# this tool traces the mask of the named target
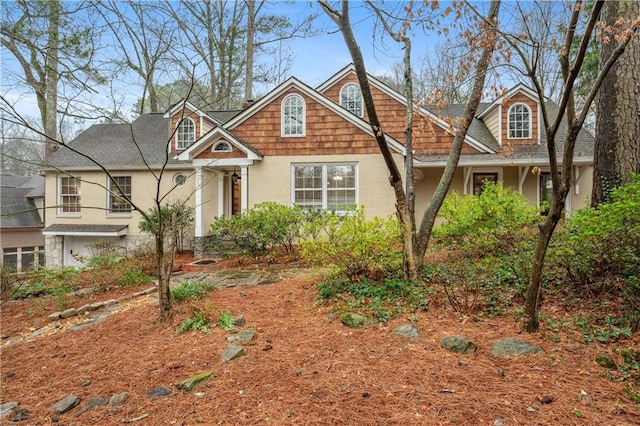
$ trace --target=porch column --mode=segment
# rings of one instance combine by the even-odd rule
[[[197,167],[195,173],[195,231],[194,235],[196,238],[204,236],[203,228],[202,207],[203,176],[203,172],[201,167]]]
[[[523,192],[523,188],[524,182],[529,171],[530,166],[520,166],[522,167],[518,167],[518,171],[519,177],[518,176],[519,193],[522,194]]]
[[[470,179],[472,175],[473,167],[463,167],[463,195],[465,195],[469,194],[469,185]]]
[[[580,181],[582,177],[583,171],[585,170],[585,166],[574,166],[574,175],[573,173],[575,191],[575,195],[579,195]]]
[[[217,217],[221,218],[225,216],[224,205],[225,207],[224,201],[225,197],[224,184],[225,172],[217,172],[218,179],[217,180],[217,192],[218,196],[217,211]]]
[[[245,166],[241,166],[241,181],[240,179],[241,185],[241,211],[244,212],[248,209],[248,174],[247,172],[249,167]]]

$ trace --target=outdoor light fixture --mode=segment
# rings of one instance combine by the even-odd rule
[[[234,170],[233,174],[231,176],[232,183],[234,183],[234,184],[239,180],[241,179],[241,176],[237,174],[238,173]]]

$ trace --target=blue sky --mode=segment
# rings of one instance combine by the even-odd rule
[[[319,34],[307,38],[291,40],[287,43],[294,53],[293,65],[288,74],[292,75],[314,87],[318,85],[352,61],[344,41],[336,26],[314,1],[300,1],[288,3],[275,1],[270,3],[270,12],[287,15],[294,21],[312,12],[319,12],[314,25]],[[351,1],[351,18],[356,38],[362,50],[368,70],[372,74],[385,74],[395,64],[401,61],[403,53],[399,44],[390,40],[385,36],[386,42],[380,42],[380,28],[374,42],[373,29],[374,19],[371,12],[359,1]],[[7,87],[6,82],[1,85],[3,95],[16,100],[19,113],[34,117],[39,117],[34,96],[30,94],[30,90],[13,87]],[[426,49],[435,43],[417,29],[413,34],[413,54],[414,60],[425,54]],[[122,81],[118,89],[132,105],[141,96],[142,88],[141,84],[126,84]],[[3,50],[2,67],[5,72],[7,67],[16,67],[17,63],[8,52]],[[387,7],[402,6],[399,2],[387,1]],[[91,94],[91,98],[94,102],[100,95]],[[255,91],[264,93],[264,88]]]

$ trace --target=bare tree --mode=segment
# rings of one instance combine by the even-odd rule
[[[172,18],[156,9],[155,4],[136,0],[119,1],[111,0],[96,0],[93,4],[96,10],[100,13],[113,35],[112,39],[116,45],[116,50],[121,58],[122,65],[133,72],[144,82],[141,109],[137,113],[148,112],[164,112],[160,108],[156,91],[157,75],[163,62],[167,61],[168,57],[167,53],[173,44],[176,27]],[[144,104],[147,99],[150,105]]]
[[[51,168],[51,161],[58,155],[65,152],[71,152],[104,173],[111,185],[92,182],[87,183],[99,186],[112,196],[121,198],[131,206],[132,210],[138,212],[146,224],[146,230],[152,234],[154,240],[155,254],[155,273],[158,281],[159,307],[159,322],[171,321],[173,312],[169,283],[171,275],[176,247],[177,226],[181,218],[172,216],[169,220],[165,214],[167,201],[170,194],[162,189],[162,183],[169,179],[170,145],[175,136],[175,132],[167,137],[164,146],[154,152],[161,152],[160,160],[150,161],[144,153],[150,153],[136,139],[136,133],[133,128],[135,124],[128,124],[132,137],[133,151],[148,173],[154,179],[155,187],[149,189],[152,198],[153,206],[150,210],[145,210],[139,201],[128,195],[120,186],[109,168],[101,162],[97,155],[91,155],[96,145],[90,142],[79,146],[75,143],[66,143],[61,140],[51,141],[60,148],[60,152],[54,153],[52,157],[39,164],[40,168]],[[9,125],[33,134],[35,139],[44,138],[44,132],[35,127],[13,107],[12,103],[4,96],[0,94],[0,111],[3,117],[3,125]],[[60,168],[53,168],[59,173],[72,176],[73,171]],[[182,109],[178,121],[184,120],[186,116],[186,110]],[[61,206],[46,206],[47,209],[54,209]],[[172,212],[176,211],[174,202]],[[182,210],[188,212],[189,208]]]
[[[414,200],[414,192],[412,176],[413,160],[412,145],[413,95],[410,56],[411,41],[406,32],[407,24],[400,22],[401,30],[392,30],[388,24],[385,25],[386,31],[392,35],[393,39],[402,43],[405,50],[404,58],[405,74],[405,94],[407,101],[405,140],[406,149],[404,185],[403,178],[393,157],[384,135],[384,124],[379,120],[368,79],[365,63],[353,32],[349,14],[349,4],[347,0],[343,0],[340,10],[332,8],[326,0],[319,0],[320,5],[336,24],[342,34],[353,61],[361,89],[367,114],[378,145],[390,175],[389,179],[396,198],[396,213],[402,225],[403,249],[405,257],[404,268],[406,277],[415,280],[422,265],[437,213],[440,208],[453,179],[467,131],[480,102],[487,70],[495,47],[497,19],[500,1],[492,1],[486,19],[487,24],[479,26],[479,31],[484,33],[485,37],[474,37],[479,57],[475,66],[475,77],[471,96],[466,106],[464,115],[458,124],[448,161],[440,181],[418,228],[413,210]],[[377,7],[370,3],[380,19],[386,18]],[[412,9],[406,13],[415,13]]]
[[[5,172],[10,172],[15,174],[28,175],[38,173],[44,161],[44,145],[38,133],[33,132],[26,128],[2,119],[0,122],[0,132],[2,135],[2,139],[0,147],[0,169]]]
[[[594,155],[593,187],[591,205],[595,207],[609,201],[611,191],[617,187],[631,181],[633,173],[640,173],[640,76],[638,72],[640,68],[640,37],[636,37],[630,41],[625,51],[604,78],[597,99],[596,141]],[[603,34],[600,47],[600,61],[603,66],[616,49],[615,36],[616,26],[640,17],[640,0],[618,1],[614,0],[606,2],[603,11],[603,19],[609,30]]]
[[[96,45],[91,24],[80,24],[79,19],[88,17],[83,3],[63,3],[58,0],[43,2],[32,2],[21,0],[13,2],[5,2],[2,7],[1,40],[3,46],[12,54],[22,71],[22,75],[14,74],[7,69],[5,75],[27,85],[35,94],[42,124],[42,129],[47,141],[47,154],[51,154],[56,147],[56,142],[59,138],[58,107],[60,92],[59,84],[64,83],[66,88],[66,96],[72,97],[71,92],[90,91],[94,90],[86,83],[99,81],[99,76],[92,66]]]
[[[291,52],[283,52],[283,42],[296,38],[312,36],[315,32],[312,27],[312,23],[316,16],[315,14],[302,15],[297,21],[293,22],[286,16],[272,13],[267,9],[269,2],[265,0],[244,0],[247,10],[246,28],[247,28],[245,83],[244,96],[245,100],[251,100],[254,96],[253,90],[255,82],[266,83],[278,83],[280,78],[291,66]],[[275,58],[273,67],[262,65],[256,59],[261,58]],[[291,2],[279,2],[281,6]]]
[[[588,16],[585,24],[581,26],[581,16],[585,11],[585,6],[581,0],[576,0],[572,7],[564,39],[560,49],[560,67],[563,78],[563,84],[559,94],[558,108],[552,108],[545,98],[545,89],[538,69],[540,44],[537,40],[528,38],[531,34],[524,37],[521,33],[511,34],[503,34],[524,67],[523,74],[527,75],[539,98],[548,155],[553,191],[551,206],[544,222],[539,225],[539,234],[533,261],[532,271],[527,290],[525,306],[525,330],[529,332],[537,331],[539,324],[538,314],[542,275],[547,249],[552,235],[562,215],[566,198],[571,188],[574,151],[577,137],[589,113],[589,109],[607,73],[618,59],[632,38],[636,34],[638,22],[632,23],[620,36],[613,51],[601,68],[590,90],[579,109],[577,109],[574,91],[594,31],[599,22],[599,15],[605,1],[596,1]],[[559,131],[563,122],[566,123],[566,132],[562,137]],[[572,47],[575,42],[579,47],[572,55]]]

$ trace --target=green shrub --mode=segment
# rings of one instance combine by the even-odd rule
[[[560,275],[559,279],[574,284],[581,293],[588,289],[590,293],[612,293],[623,297],[625,301],[628,323],[636,329],[640,320],[640,244],[640,175],[635,175],[632,183],[611,191],[611,203],[600,205],[597,209],[587,208],[579,210],[577,214],[567,219],[565,226],[556,233],[549,254],[549,266],[555,268]]]
[[[378,281],[372,281],[365,278],[359,281],[355,282],[343,277],[335,279],[331,279],[320,282],[317,287],[320,299],[332,302],[338,308],[346,311],[357,310],[366,314],[375,320],[385,322],[401,313],[408,313],[427,310],[427,301],[429,297],[428,288],[423,284],[395,278]]]
[[[228,312],[224,311],[220,311],[219,314],[217,324],[218,326],[227,331],[234,331],[236,327],[235,324],[234,320],[230,314]]]
[[[151,282],[153,279],[153,277],[144,273],[140,268],[134,268],[136,269],[128,270],[124,271],[123,275],[118,279],[118,284],[124,287],[133,287]]]
[[[199,330],[207,333],[211,333],[211,320],[200,309],[193,307],[191,309],[191,316],[185,319],[176,331],[176,334],[181,334],[187,331],[195,330]]]
[[[328,267],[331,277],[346,277],[355,282],[363,277],[374,279],[384,278],[390,272],[396,274],[401,271],[402,261],[402,256],[399,224],[397,220],[391,217],[384,219],[376,217],[370,220],[365,219],[364,209],[359,208],[344,216],[332,215],[326,215],[319,218],[322,230],[315,233],[316,238],[306,238],[300,242],[300,253],[303,258],[316,264]]]
[[[483,187],[483,191],[479,196],[452,194],[446,198],[438,215],[445,219],[445,223],[433,229],[433,237],[441,244],[461,249],[469,256],[476,256],[483,257],[489,255],[497,256],[510,253],[517,244],[524,239],[531,239],[535,233],[533,226],[539,218],[535,207],[531,206],[526,198],[515,190],[503,187],[501,183],[486,182]]]
[[[199,300],[204,298],[207,294],[209,290],[208,286],[202,281],[196,280],[183,280],[171,290],[171,293],[173,300],[178,301],[195,300]]]
[[[244,213],[226,218],[217,218],[210,227],[210,233],[216,240],[229,241],[245,254],[258,255],[270,248],[280,248],[293,253],[295,243],[300,235],[300,230],[305,220],[305,215],[300,207],[289,207],[272,202],[265,202],[258,205]]]

